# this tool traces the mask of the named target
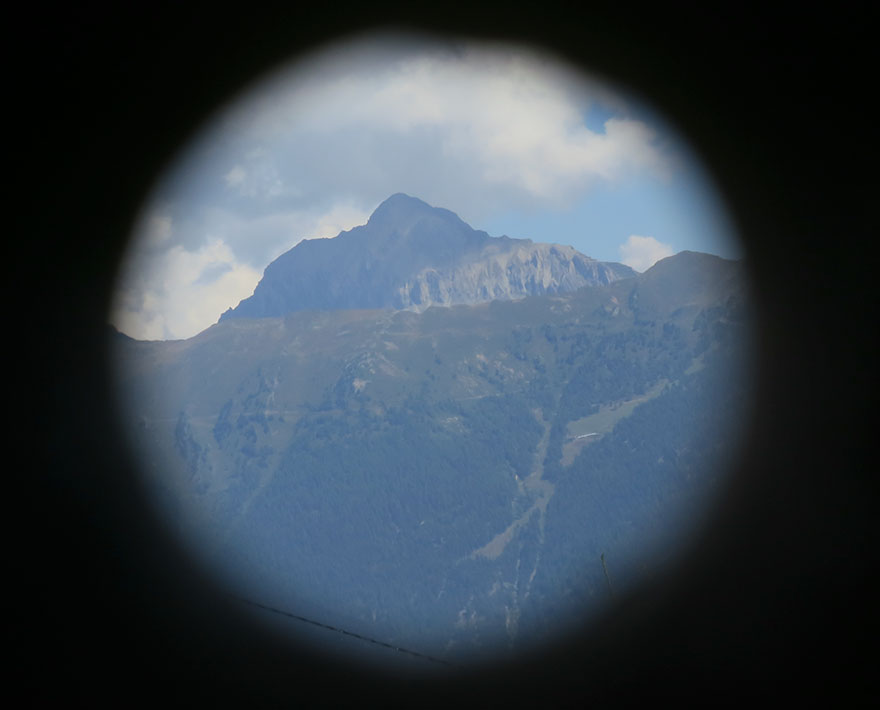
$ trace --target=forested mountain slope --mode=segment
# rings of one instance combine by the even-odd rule
[[[741,264],[686,251],[633,278],[563,294],[413,312],[385,310],[296,311],[277,318],[228,318],[189,340],[162,343],[116,339],[123,413],[144,462],[144,472],[169,524],[219,567],[244,595],[402,646],[455,659],[475,654],[515,651],[595,613],[618,591],[667,560],[695,528],[718,489],[725,464],[736,451],[738,427],[749,405],[744,374],[749,334],[748,306]]]

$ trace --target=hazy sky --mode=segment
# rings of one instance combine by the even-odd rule
[[[221,313],[251,294],[267,264],[303,238],[330,237],[365,222],[377,205],[397,191],[452,210],[473,227],[492,234],[567,244],[596,259],[625,262],[640,272],[662,257],[687,249],[741,257],[717,196],[686,149],[645,106],[522,47],[446,43],[386,36],[330,48],[255,84],[208,122],[198,141],[179,156],[145,202],[120,278],[111,320],[121,331],[140,339],[188,338],[216,322]]]

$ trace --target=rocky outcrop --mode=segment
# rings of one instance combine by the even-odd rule
[[[585,286],[604,285],[632,275],[628,268],[622,265],[597,261],[584,256],[571,247],[502,238],[488,245],[469,260],[446,269],[426,268],[404,283],[395,294],[394,304],[396,308],[420,310],[431,305],[471,304],[491,300],[511,300],[527,296],[568,292]]]

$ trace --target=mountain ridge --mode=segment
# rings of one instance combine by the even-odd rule
[[[252,295],[221,315],[220,320],[242,317],[271,317],[297,310],[340,310],[355,308],[388,308],[420,311],[432,305],[470,304],[498,299],[511,300],[525,296],[569,292],[583,286],[605,284],[636,275],[630,267],[614,262],[602,262],[585,256],[572,247],[504,236],[491,238],[485,231],[475,230],[448,209],[436,207],[403,193],[395,193],[378,206],[365,224],[343,232],[333,239],[305,239],[270,263]]]

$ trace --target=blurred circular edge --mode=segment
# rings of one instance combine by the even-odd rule
[[[677,149],[685,154],[688,162],[700,175],[708,193],[720,202],[714,210],[716,217],[734,222],[729,230],[745,254],[744,263],[747,289],[754,305],[755,296],[750,245],[736,222],[735,210],[721,187],[723,172],[716,169],[687,133],[679,115],[670,114],[639,86],[627,84],[627,76],[610,76],[558,52],[556,48],[535,42],[431,32],[415,28],[404,29],[382,27],[328,38],[280,61],[271,62],[253,77],[239,82],[229,95],[213,104],[203,117],[181,133],[186,137],[165,158],[160,169],[152,173],[139,208],[131,217],[131,225],[120,259],[120,265],[127,257],[132,236],[157,187],[182,160],[189,146],[201,139],[218,117],[251,95],[255,88],[269,85],[320,55],[328,54],[359,44],[389,39],[413,44],[443,41],[459,42],[490,48],[494,45],[504,48],[523,47],[594,84],[630,99],[650,114],[652,122],[675,140]],[[145,511],[147,536],[157,548],[176,551],[179,557],[175,562],[193,575],[186,585],[194,603],[201,605],[207,595],[219,593],[219,597],[205,607],[237,618],[224,621],[245,634],[254,633],[284,654],[307,655],[312,663],[361,676],[383,676],[388,680],[399,677],[401,672],[378,663],[357,662],[347,656],[324,651],[310,644],[298,645],[287,632],[273,632],[270,623],[258,620],[251,609],[238,605],[216,573],[202,562],[194,547],[168,531],[158,519],[155,502],[151,501],[138,462],[144,452],[136,452],[129,441],[124,447],[132,482]],[[603,621],[589,618],[541,647],[525,651],[513,661],[504,661],[496,668],[484,661],[457,672],[464,678],[480,677],[534,664],[555,647],[564,647],[581,639],[596,626],[614,624],[625,603]],[[740,454],[722,465],[733,476],[741,464],[742,451],[748,448],[750,415],[746,415],[745,421],[733,423],[739,428]],[[744,381],[755,383],[759,356],[754,347],[750,347],[748,361],[743,363]],[[438,668],[430,668],[425,673],[415,671],[409,679],[448,682],[447,672],[435,673]],[[687,567],[692,551],[685,550],[673,565],[658,575],[666,579],[674,577],[678,567]],[[113,419],[119,423],[124,406],[118,396],[110,398]],[[109,372],[113,373],[118,364],[111,349],[107,358]],[[704,526],[712,527],[711,514],[707,514],[705,522],[693,534],[698,538]],[[641,583],[624,597],[637,596],[648,583]],[[115,298],[118,280],[114,277],[109,312]],[[749,397],[749,409],[753,411],[758,393]],[[715,505],[720,505],[725,491],[719,491]],[[116,391],[111,373],[110,392]],[[121,433],[118,438],[125,441],[128,435]],[[753,307],[752,319],[759,315]]]
[[[210,591],[210,581],[200,578],[189,566],[189,561],[179,558],[173,546],[163,539],[160,529],[155,527],[142,515],[144,511],[137,505],[137,497],[112,486],[127,488],[132,481],[127,480],[123,483],[107,480],[110,490],[98,492],[77,491],[92,509],[101,511],[99,526],[110,522],[107,527],[96,530],[91,528],[81,536],[82,540],[106,543],[106,538],[119,539],[120,550],[136,551],[136,563],[149,571],[149,576],[133,577],[124,583],[119,583],[119,587],[127,589],[126,584],[157,584],[143,596],[148,602],[156,599],[155,592],[166,597],[177,595],[180,599],[174,602],[176,610],[185,609],[184,615],[166,617],[166,626],[158,625],[163,633],[172,633],[186,624],[203,630],[218,627],[217,619],[222,619],[221,625],[237,623],[227,608],[211,604],[202,590]],[[663,113],[683,127],[679,132],[686,136],[695,146],[697,151],[705,158],[704,162],[719,181],[723,192],[728,198],[731,213],[734,219],[755,226],[755,216],[767,210],[776,216],[778,221],[784,221],[785,217],[780,208],[761,204],[759,190],[763,185],[760,179],[752,183],[744,178],[750,177],[741,167],[730,172],[720,169],[727,158],[732,158],[740,146],[741,136],[734,133],[727,135],[722,130],[714,131],[706,129],[705,116],[700,116],[704,109],[700,96],[685,96],[671,92],[666,95],[662,84],[659,89],[655,86],[650,97],[651,103],[659,106]],[[755,314],[758,322],[760,343],[757,399],[760,405],[778,405],[777,397],[779,391],[768,379],[767,361],[780,357],[774,347],[778,347],[778,338],[769,349],[763,349],[764,341],[773,341],[774,334],[768,331],[768,321],[761,311]],[[189,137],[194,134],[192,115],[206,116],[224,103],[219,96],[206,99],[204,94],[198,94],[179,121],[180,126],[176,134],[179,140],[161,141],[166,157],[173,154],[173,146],[185,145]],[[244,63],[248,68],[242,69],[240,74],[235,73],[228,79],[230,88],[221,92],[224,96],[237,94],[251,76],[256,76],[276,65],[281,54],[286,55],[292,48],[275,37],[268,40],[267,45],[274,48],[257,63]],[[773,235],[753,230],[738,229],[744,244],[749,250],[753,280],[759,298],[766,292],[768,269],[774,268],[772,264],[761,266],[766,263],[755,260],[769,251],[760,240]],[[114,473],[135,468],[126,451],[115,442],[99,442],[97,438],[88,453],[92,457],[94,466]],[[512,41],[525,40],[540,48],[544,45],[554,49],[559,49],[546,29],[530,29],[526,23],[504,25],[502,32]],[[652,73],[644,68],[640,71],[638,66],[623,62],[618,76],[612,67],[604,66],[604,73],[612,77],[617,83],[630,84],[638,89],[647,91],[651,88],[644,79]],[[115,426],[112,415],[112,407],[104,407],[110,400],[112,384],[104,382],[104,389],[92,393],[96,398],[88,403],[97,413],[97,419],[108,427],[101,432],[102,437]],[[133,207],[137,198],[146,193],[149,187],[147,175],[154,176],[162,172],[157,169],[143,168],[140,175],[140,184],[137,190],[129,190],[130,181],[116,188],[115,192],[123,191]],[[254,642],[265,643],[266,652],[259,656],[264,659],[287,653],[288,649],[275,645],[269,640],[249,633],[244,624],[234,634],[238,633]],[[567,61],[575,65],[585,66],[592,63],[589,56],[579,56],[569,43],[565,52]],[[71,425],[72,431],[85,432],[87,447],[95,430],[83,416],[83,421],[75,422]],[[186,581],[162,577],[165,568],[175,564],[175,569],[193,575]],[[107,501],[117,502],[123,499],[129,503],[122,514],[107,515]],[[442,25],[440,32],[465,26],[468,22],[460,18],[451,20],[451,24],[426,22],[428,26]],[[141,155],[141,166],[152,163],[156,167],[161,163],[163,151],[159,150],[148,159]],[[724,551],[722,547],[715,544],[719,539],[727,537],[728,533],[721,529],[724,525],[720,522],[716,527],[716,539],[707,545]],[[613,41],[618,41],[627,37],[628,32],[621,25],[609,34]],[[742,475],[740,492],[744,498],[750,495],[749,481]],[[87,363],[74,357],[73,363],[83,365],[83,371],[94,372],[94,363]],[[62,402],[62,410],[71,409],[71,404],[63,404],[67,391],[66,387],[56,394]],[[597,636],[595,641],[588,644],[594,649],[599,649],[608,638]],[[184,641],[180,650],[170,651],[170,656],[185,657],[187,647]],[[124,238],[121,233],[114,237],[104,237],[107,243],[115,242],[118,247]],[[97,368],[104,374],[108,371],[109,360],[106,356],[98,362],[104,369]],[[118,217],[120,206],[110,205],[111,215],[109,222]],[[325,32],[321,40],[334,40],[336,32]],[[253,677],[241,671],[238,679],[246,683]],[[306,41],[301,33],[294,42],[302,48]],[[103,256],[94,258],[97,265],[106,265],[107,261]],[[148,548],[161,549],[162,555],[152,555]],[[195,578],[206,586],[195,589]],[[657,607],[656,614],[667,614],[661,606]],[[775,374],[784,365],[776,361]],[[99,555],[109,558],[103,546]],[[134,574],[129,566],[124,567],[126,574]],[[139,545],[133,545],[131,540],[140,537]],[[694,80],[692,76],[687,86],[694,88]],[[100,382],[100,376],[92,378],[89,382]],[[196,673],[196,678],[203,678],[208,671],[203,671],[201,676]],[[99,279],[98,283],[106,286],[106,279]],[[245,652],[239,649],[239,662]],[[615,653],[620,656],[620,648],[618,643]],[[138,613],[148,613],[143,609],[137,609]],[[747,438],[746,447],[750,444],[752,438]],[[201,639],[200,643],[207,644],[207,640]],[[141,593],[132,591],[133,597]],[[227,662],[233,667],[236,661]],[[731,159],[731,165],[736,165],[736,161]],[[637,634],[637,628],[630,635]],[[767,302],[761,300],[762,307]],[[95,334],[95,329],[87,332]],[[309,44],[307,50],[315,45]],[[82,293],[87,290],[81,286]],[[285,48],[278,49],[283,43]],[[155,620],[155,614],[149,618]],[[67,494],[63,491],[59,496]],[[230,60],[232,66],[236,63]],[[281,672],[280,664],[277,670]]]

